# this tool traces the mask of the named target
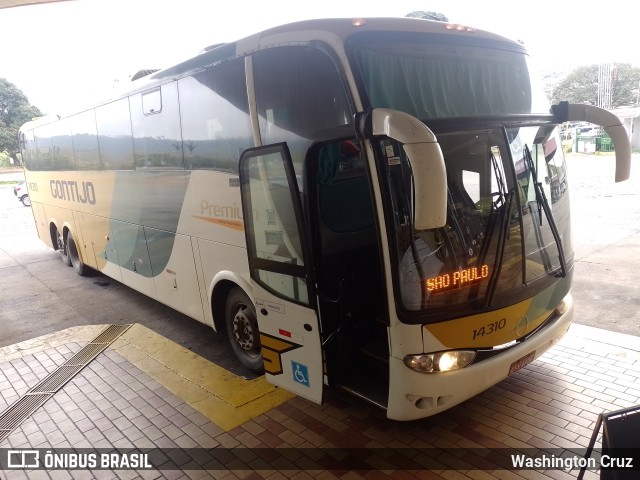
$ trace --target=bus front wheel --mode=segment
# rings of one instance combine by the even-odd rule
[[[259,333],[254,305],[245,293],[240,288],[236,287],[230,291],[226,301],[225,321],[227,333],[233,350],[236,356],[244,366],[256,372],[262,372],[263,368],[263,360]]]

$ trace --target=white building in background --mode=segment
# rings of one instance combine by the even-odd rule
[[[640,148],[640,107],[637,106],[633,107],[621,107],[610,110],[611,112],[618,116],[622,122],[629,136],[632,148]]]

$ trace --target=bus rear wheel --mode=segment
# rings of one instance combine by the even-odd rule
[[[261,349],[260,336],[257,323],[257,319],[254,306],[246,294],[240,288],[236,287],[230,291],[226,301],[225,318],[226,330],[233,350],[236,356],[244,366],[255,372],[262,372],[263,368],[263,360]]]
[[[82,261],[79,254],[75,240],[71,232],[69,231],[66,237],[66,244],[67,254],[70,260],[70,264],[71,264],[78,275],[83,276],[87,275],[89,269]]]
[[[65,241],[63,236],[60,232],[56,230],[55,235],[56,235],[57,249],[60,253],[60,257],[63,263],[68,266],[71,266],[72,264],[68,251],[68,245]]]

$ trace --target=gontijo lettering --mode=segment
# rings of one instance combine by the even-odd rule
[[[477,267],[473,267],[433,277],[426,280],[426,287],[429,292],[436,292],[443,291],[448,289],[460,287],[466,284],[474,283],[486,278],[489,276],[489,267],[487,264]]]
[[[84,182],[57,180],[50,180],[50,184],[51,194],[53,198],[86,204],[87,203],[93,205],[96,203],[95,189],[92,182]]]

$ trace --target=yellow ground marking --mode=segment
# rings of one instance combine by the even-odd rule
[[[102,332],[108,325],[88,325],[72,327],[55,333],[45,335],[15,344],[0,348],[0,363],[6,362],[29,355],[74,342],[83,343],[89,342]]]
[[[135,324],[109,347],[117,351],[130,362],[153,378],[221,428],[227,431],[287,401],[295,395],[267,383],[263,376],[250,381],[239,377],[139,324]],[[74,342],[82,344],[91,341],[109,325],[88,325],[73,327],[8,346],[0,348],[0,363],[2,363]]]
[[[228,431],[292,398],[294,395],[267,383],[264,377],[247,380],[224,369],[139,324],[135,324],[110,346],[138,368],[146,373],[221,428]]]

